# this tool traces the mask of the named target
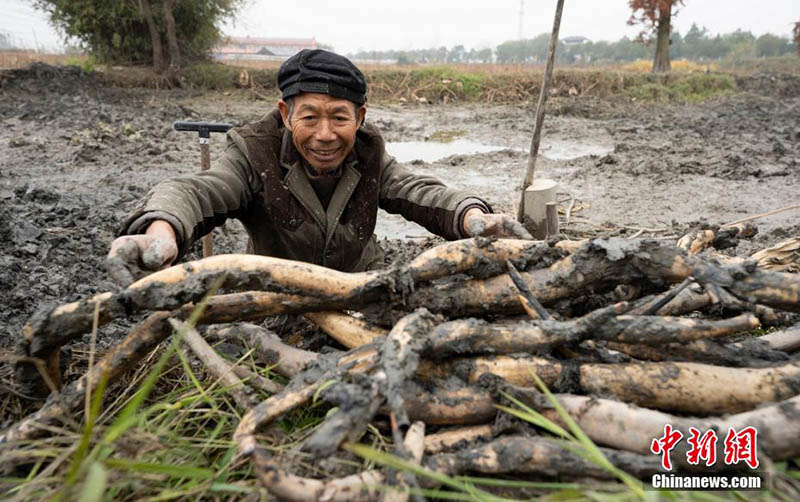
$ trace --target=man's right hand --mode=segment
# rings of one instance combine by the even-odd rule
[[[170,224],[162,220],[155,220],[149,226],[145,234],[128,235],[117,238],[112,243],[106,261],[107,270],[114,281],[122,287],[126,287],[135,281],[153,272],[169,266],[177,256],[178,250],[175,232]]]

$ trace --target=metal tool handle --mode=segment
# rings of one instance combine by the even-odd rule
[[[178,131],[198,132],[201,146],[201,169],[204,171],[210,169],[210,156],[209,145],[210,133],[214,132],[225,133],[233,126],[227,123],[216,123],[197,121],[175,121],[173,124],[174,129]],[[213,253],[213,244],[212,235],[209,233],[203,237],[202,241],[203,245],[203,257],[210,257]]]
[[[194,131],[201,132],[203,131],[225,133],[234,125],[226,123],[219,123],[196,121],[177,121],[173,123],[174,129],[178,131]]]
[[[203,122],[199,121],[195,122],[187,121],[177,121],[173,123],[174,130],[181,131],[198,132],[201,144],[207,143],[210,137],[210,133],[215,132],[226,133],[233,125],[226,123],[221,123]]]

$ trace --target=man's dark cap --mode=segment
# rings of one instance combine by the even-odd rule
[[[303,92],[324,93],[336,97],[346,99],[361,105],[366,102],[366,80],[361,71],[346,57],[321,49],[304,49],[285,61],[281,66],[278,73],[278,86],[282,93],[282,100]]]

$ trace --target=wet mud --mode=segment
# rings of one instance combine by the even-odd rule
[[[167,177],[199,171],[200,156],[196,136],[172,130],[172,121],[189,119],[227,122],[240,125],[260,118],[273,104],[255,100],[245,91],[222,94],[187,90],[119,89],[79,70],[37,66],[0,75],[0,302],[0,346],[9,347],[20,335],[22,326],[36,310],[116,289],[104,268],[105,255],[123,217],[151,186]],[[800,175],[800,77],[788,75],[759,75],[740,78],[738,94],[695,104],[637,104],[618,98],[604,102],[591,97],[553,98],[549,104],[536,176],[555,179],[576,201],[570,223],[561,228],[568,236],[597,231],[608,222],[633,227],[685,229],[702,222],[723,223],[797,202],[797,188]],[[390,105],[372,105],[368,113],[390,142],[425,141],[442,137],[442,131],[460,131],[458,139],[503,148],[495,151],[452,155],[433,161],[411,160],[411,168],[438,176],[453,187],[476,191],[498,211],[512,212],[517,201],[534,120],[534,105]],[[407,260],[442,240],[398,216],[381,214],[377,231],[387,251],[387,263]],[[786,212],[758,222],[760,232],[751,240],[742,240],[725,252],[742,256],[800,233],[797,212]],[[245,252],[247,238],[237,221],[215,231],[215,249],[219,252]],[[211,142],[212,161],[222,155],[225,139],[216,135]],[[117,319],[111,324],[121,332],[133,325]],[[186,259],[200,257],[199,242]]]

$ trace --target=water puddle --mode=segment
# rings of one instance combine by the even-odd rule
[[[506,146],[485,144],[465,139],[457,139],[449,142],[423,141],[391,142],[386,144],[386,151],[395,157],[398,162],[409,163],[415,160],[421,160],[434,165],[424,167],[426,173],[438,178],[453,188],[479,194],[490,200],[501,200],[506,197],[510,187],[515,187],[521,183],[525,161],[518,158],[499,160],[497,166],[502,168],[496,170],[478,166],[468,162],[455,169],[448,165],[435,164],[438,160],[455,155],[471,155],[494,152],[508,149],[521,152],[528,152],[527,148],[514,148]],[[542,141],[539,155],[555,161],[571,160],[591,155],[604,155],[613,151],[613,145],[599,143],[587,143],[570,140],[556,139]],[[380,210],[375,230],[379,238],[421,238],[433,236],[426,229],[397,215],[392,215]],[[516,170],[508,164],[519,164],[520,170]],[[553,174],[558,178],[557,173],[540,173],[540,175]],[[567,166],[557,166],[563,169]]]
[[[392,142],[386,143],[386,149],[389,154],[395,157],[398,162],[410,162],[416,160],[420,160],[431,163],[453,155],[472,155],[480,153],[486,153],[503,150],[509,148],[503,146],[482,144],[474,141],[463,139],[456,139],[450,142],[420,141],[398,142]]]
[[[527,152],[528,148],[514,148],[505,146],[485,144],[465,139],[458,139],[448,142],[422,141],[394,142],[386,143],[386,151],[399,162],[410,162],[416,160],[420,160],[431,163],[453,155],[470,155],[494,152],[508,149],[521,152]],[[540,155],[552,160],[569,160],[592,155],[604,155],[613,152],[613,145],[583,143],[572,141],[556,141],[543,141],[540,147]]]
[[[379,240],[386,238],[400,239],[423,238],[435,236],[422,226],[410,221],[404,219],[402,216],[388,213],[383,210],[379,210],[378,216],[375,229],[375,233]]]

